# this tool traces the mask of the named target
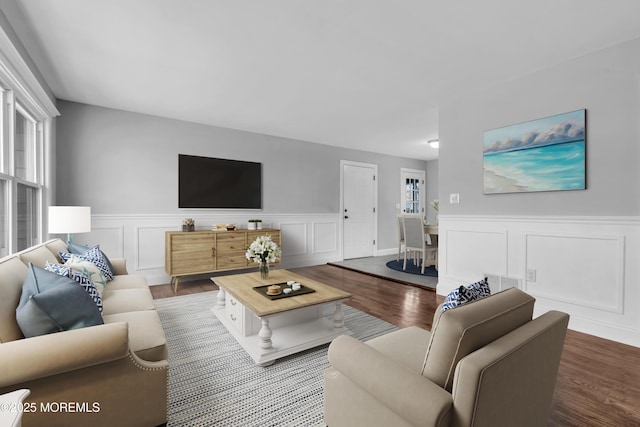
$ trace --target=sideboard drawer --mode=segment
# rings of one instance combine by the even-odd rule
[[[218,257],[217,262],[217,268],[221,270],[229,269],[242,268],[247,266],[247,260],[245,256],[244,252],[234,255],[230,255],[232,256],[227,255]]]
[[[244,252],[247,248],[246,240],[246,236],[244,233],[235,232],[231,233],[225,233],[218,236],[217,245],[218,251],[219,253],[234,252]]]

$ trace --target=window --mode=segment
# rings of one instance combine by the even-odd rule
[[[39,227],[38,227],[40,216],[39,214],[40,210],[39,196],[40,190],[37,188],[22,184],[17,184],[17,211],[16,215],[17,223],[17,250],[19,251],[27,248],[39,242]]]
[[[15,177],[31,182],[37,182],[36,143],[36,122],[28,116],[18,104],[16,107],[15,117],[14,148]]]
[[[0,22],[0,256],[8,255],[42,241],[46,232],[44,211],[51,202],[51,176],[50,169],[53,156],[49,155],[54,145],[53,118],[59,115],[54,99],[30,61],[22,57],[22,48],[16,45],[12,32],[7,30],[4,22]]]
[[[8,133],[10,129],[6,125],[8,113],[8,108],[6,108],[8,101],[7,91],[0,87],[0,173],[9,173],[9,154]]]
[[[9,204],[7,198],[7,190],[8,180],[0,178],[0,206],[2,206],[2,209],[0,209],[0,258],[9,255],[8,240],[7,219],[7,215],[6,208]]]
[[[3,88],[1,92],[2,101],[0,115],[0,250],[1,256],[24,249],[41,241],[43,227],[41,226],[43,218],[43,178],[44,174],[42,128],[42,123],[35,119],[23,105],[16,101],[13,92]]]

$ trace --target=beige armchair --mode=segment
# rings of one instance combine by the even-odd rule
[[[324,415],[327,426],[469,426],[508,427],[546,426],[568,323],[568,314],[552,311],[532,320],[535,299],[515,287],[491,296],[444,312],[436,311],[431,332],[415,327],[404,328],[364,343],[347,336],[339,337],[330,345],[328,355],[331,366],[324,374]]]

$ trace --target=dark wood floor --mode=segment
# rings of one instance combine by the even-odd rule
[[[640,426],[640,349],[570,330],[566,339],[548,426],[560,427],[605,426]],[[353,295],[348,305],[400,327],[415,325],[430,330],[434,311],[443,298],[432,291],[416,287],[404,285],[329,265],[290,269],[297,273],[347,291]],[[153,298],[160,298],[216,290],[216,286],[209,280],[184,282],[176,295],[169,285],[152,286]]]

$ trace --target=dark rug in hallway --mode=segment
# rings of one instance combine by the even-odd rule
[[[403,266],[404,260],[402,259],[399,261],[393,260],[386,263],[386,266],[391,269],[396,271],[400,271],[406,273],[424,276],[434,277],[438,277],[438,271],[433,266],[425,267],[424,273],[425,274],[421,273],[421,268],[416,266],[412,261],[408,260],[406,270],[403,270]]]

